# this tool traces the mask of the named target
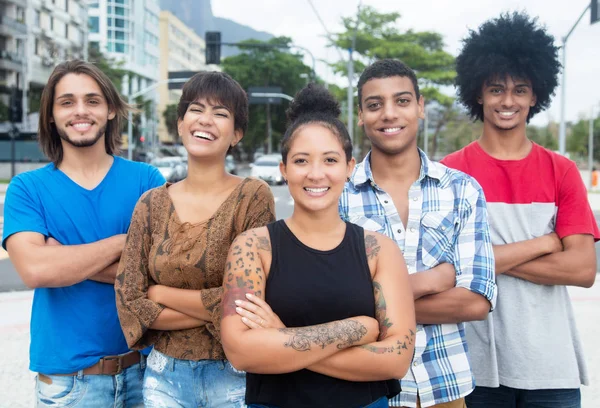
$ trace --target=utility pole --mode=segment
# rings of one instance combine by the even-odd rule
[[[354,124],[353,105],[354,101],[353,94],[354,69],[353,64],[353,52],[356,46],[356,39],[359,22],[361,2],[359,2],[357,9],[356,22],[351,45],[349,49],[348,68],[348,85],[347,92],[348,114],[348,121],[347,126],[349,134],[350,139],[352,142],[354,149],[358,149],[357,142],[354,136]]]
[[[561,95],[560,127],[559,130],[559,154],[564,155],[566,151],[566,124],[565,120],[566,98],[566,46],[568,39],[575,29],[587,11],[592,6],[589,2],[585,9],[568,33],[562,40],[562,72]]]

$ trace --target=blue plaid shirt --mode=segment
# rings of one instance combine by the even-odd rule
[[[453,264],[456,271],[456,286],[483,295],[494,308],[497,294],[494,272],[494,259],[483,191],[474,179],[463,173],[430,161],[420,149],[421,162],[420,176],[408,191],[409,208],[407,226],[403,224],[391,197],[375,183],[371,170],[369,153],[363,162],[358,164],[340,199],[339,207],[342,218],[359,225],[368,230],[380,232],[395,240],[403,252],[409,274],[430,269],[441,263],[446,262]],[[461,398],[473,391],[475,385],[469,361],[463,324],[417,325],[414,358],[407,374],[401,381],[402,393],[390,401],[391,405],[416,407],[418,396],[423,407],[427,407]]]

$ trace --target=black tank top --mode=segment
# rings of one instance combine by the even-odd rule
[[[266,285],[265,295],[266,301],[287,327],[300,327],[320,324],[361,315],[375,317],[375,303],[371,275],[366,257],[363,228],[346,222],[346,233],[340,245],[328,252],[313,249],[301,243],[282,220],[267,225],[270,236],[272,251],[272,262]],[[400,392],[399,381],[349,382],[303,369],[292,373],[271,375],[247,373],[246,404],[268,404],[283,408],[347,408],[364,406],[384,396],[392,397]]]

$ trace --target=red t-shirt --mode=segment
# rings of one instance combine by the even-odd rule
[[[577,234],[592,234],[597,242],[600,238],[600,232],[587,198],[587,192],[580,174],[574,162],[534,143],[528,156],[520,160],[498,160],[486,153],[476,140],[464,148],[447,156],[441,161],[444,165],[464,172],[474,177],[481,185],[485,194],[493,230],[492,237],[493,244],[501,244],[521,241],[555,231],[561,239],[567,236]],[[523,223],[529,224],[523,229]]]

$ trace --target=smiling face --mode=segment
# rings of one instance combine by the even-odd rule
[[[424,118],[424,102],[422,97],[417,99],[414,87],[410,78],[401,76],[394,76],[385,78],[377,78],[369,80],[362,86],[362,97],[358,125],[363,127],[366,136],[370,139],[373,149],[388,155],[399,154],[409,149],[417,148],[417,135],[419,127],[419,119]]]
[[[55,86],[52,114],[52,120],[63,143],[67,143],[75,147],[89,147],[95,145],[100,139],[104,137],[108,121],[115,117],[115,113],[110,109],[104,96],[97,82],[89,75],[71,73],[64,76]]]
[[[482,88],[482,94],[478,102],[483,105],[483,109],[484,125],[491,126],[498,130],[510,130],[520,127],[526,127],[527,119],[531,107],[535,106],[536,102],[536,98],[533,93],[530,80],[507,77],[503,79],[496,78],[485,83]]]
[[[352,173],[355,163],[354,158],[348,161],[339,137],[330,129],[321,124],[314,123],[301,126],[293,135],[285,166],[282,162],[280,167],[283,177],[287,179],[289,190],[296,205],[309,212],[314,212],[333,209],[337,212],[339,198],[343,190],[346,180]]]
[[[242,130],[235,130],[235,126],[234,115],[224,106],[218,103],[213,103],[205,98],[200,98],[195,101],[190,103],[183,118],[178,120],[178,132],[187,151],[190,157],[225,157],[229,148],[236,145],[241,139],[243,135]]]

